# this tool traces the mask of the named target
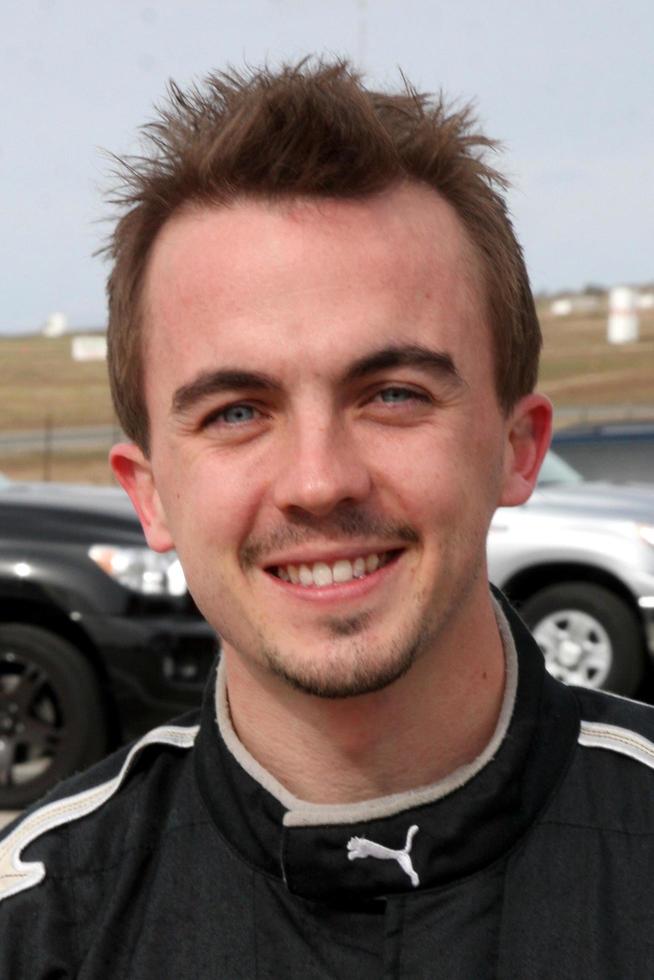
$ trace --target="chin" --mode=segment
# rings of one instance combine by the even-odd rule
[[[425,645],[425,636],[420,632],[401,642],[393,643],[383,652],[372,644],[354,640],[338,643],[337,649],[322,651],[319,664],[315,660],[304,662],[277,648],[268,647],[261,650],[261,658],[271,672],[295,690],[316,697],[326,699],[343,699],[366,695],[385,689],[406,674],[420,655]]]

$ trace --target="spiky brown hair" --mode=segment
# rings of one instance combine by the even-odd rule
[[[478,131],[470,106],[451,110],[442,98],[417,93],[404,79],[404,90],[396,95],[368,90],[347,62],[327,63],[306,61],[291,67],[211,74],[202,85],[185,92],[171,82],[168,101],[153,122],[143,127],[146,154],[119,161],[120,186],[111,199],[122,211],[106,251],[114,264],[108,281],[109,317],[108,339],[110,383],[116,412],[127,435],[148,453],[148,416],[144,396],[142,284],[148,256],[159,230],[170,217],[186,204],[220,205],[243,196],[272,200],[284,197],[363,198],[383,191],[408,178],[430,186],[453,206],[480,258],[488,318],[493,340],[496,388],[501,406],[508,411],[536,382],[541,336],[522,252],[514,234],[504,198],[506,180],[485,161],[497,144]]]

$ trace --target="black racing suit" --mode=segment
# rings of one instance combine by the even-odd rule
[[[396,978],[591,980],[654,977],[654,710],[616,697],[563,686],[546,674],[541,653],[517,617],[506,609],[517,649],[518,686],[499,746],[477,771],[423,791],[347,808],[293,807],[288,794],[275,794],[246,754],[238,760],[217,726],[212,684],[201,711],[160,729],[66,783],[5,832],[0,843],[0,980],[39,980],[76,977],[85,980],[312,978]]]

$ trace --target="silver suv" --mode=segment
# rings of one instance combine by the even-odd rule
[[[514,601],[543,651],[549,671],[565,682],[608,689],[623,695],[633,695],[643,678],[648,656],[654,657],[654,486],[627,486],[586,482],[574,469],[550,451],[545,461],[537,487],[529,502],[519,508],[500,508],[493,519],[488,538],[489,578]]]

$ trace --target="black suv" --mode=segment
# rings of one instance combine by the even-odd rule
[[[0,477],[0,808],[20,807],[34,799],[65,775],[92,762],[113,747],[197,703],[207,674],[218,647],[218,638],[202,618],[187,591],[182,569],[174,553],[160,555],[149,549],[127,497],[118,489],[49,484],[14,483]]]

